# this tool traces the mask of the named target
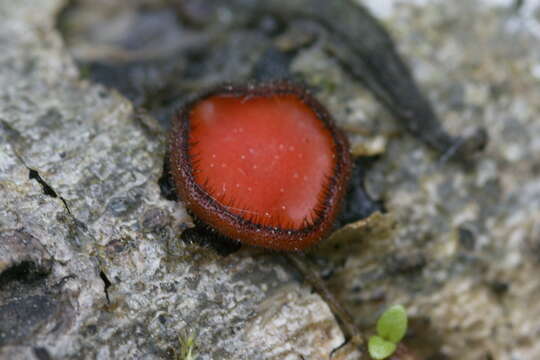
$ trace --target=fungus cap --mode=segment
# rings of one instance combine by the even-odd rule
[[[170,164],[172,176],[177,191],[191,213],[203,222],[223,235],[247,244],[278,250],[303,250],[318,242],[331,231],[348,183],[351,164],[348,143],[344,135],[337,129],[326,109],[302,87],[288,82],[280,82],[251,86],[222,86],[208,92],[185,105],[174,120],[171,132],[170,151]]]

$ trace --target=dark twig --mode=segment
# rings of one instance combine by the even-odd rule
[[[352,317],[335,296],[328,288],[325,283],[311,264],[309,259],[303,253],[284,253],[285,256],[291,264],[295,266],[302,274],[304,278],[316,291],[328,305],[336,318],[346,338],[346,343],[351,343],[358,348],[364,348],[365,341],[363,336],[354,322]]]

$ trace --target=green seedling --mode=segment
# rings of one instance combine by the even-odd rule
[[[188,331],[179,335],[178,339],[179,343],[179,348],[176,353],[175,360],[195,360],[199,357],[195,350],[197,345],[196,344],[196,336],[192,331]]]
[[[380,360],[385,359],[392,355],[396,349],[397,345],[401,341],[405,334],[407,329],[407,316],[405,308],[400,305],[394,305],[386,310],[380,317],[377,322],[377,335],[371,336],[368,342],[368,350],[370,355],[373,359]]]

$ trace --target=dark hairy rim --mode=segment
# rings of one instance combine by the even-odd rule
[[[173,120],[170,139],[170,162],[171,174],[177,191],[191,213],[222,234],[247,244],[279,250],[302,250],[316,243],[328,234],[341,207],[341,201],[345,193],[351,170],[351,163],[348,140],[336,126],[327,110],[303,86],[287,81],[279,81],[269,83],[241,85],[227,84],[216,87],[202,94],[186,104]],[[310,223],[299,229],[289,229],[276,226],[261,225],[230,211],[222,204],[209,195],[195,180],[193,173],[193,160],[189,154],[190,142],[190,117],[192,108],[201,101],[216,95],[251,98],[293,94],[311,109],[329,132],[334,144],[335,166],[320,194],[316,195],[321,197],[318,206],[314,211],[315,217]]]

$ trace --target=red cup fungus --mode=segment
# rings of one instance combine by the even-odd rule
[[[170,168],[176,190],[190,212],[205,224],[223,235],[247,244],[278,250],[290,251],[306,249],[324,238],[331,230],[347,187],[351,165],[348,142],[324,107],[301,86],[288,82],[274,82],[269,84],[218,87],[187,103],[173,120],[170,143]]]

